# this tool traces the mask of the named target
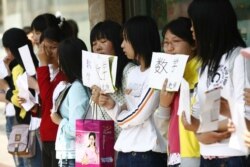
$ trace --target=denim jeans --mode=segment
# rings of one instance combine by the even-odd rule
[[[207,159],[203,159],[205,158],[201,157],[201,163],[200,167],[223,167],[221,166],[226,167],[245,167],[246,165],[246,157],[244,156],[239,156],[237,157],[221,158],[216,158],[211,160]]]
[[[63,159],[60,161],[59,159],[58,167],[75,167],[75,159]]]
[[[147,151],[149,152],[130,152],[128,153],[118,152],[117,162],[116,163],[116,167],[154,167],[167,167],[167,154],[162,153],[158,153],[151,151]]]
[[[40,138],[38,137],[41,137],[36,135],[36,152],[35,156],[31,157],[32,158],[27,158],[27,166],[30,167],[42,167],[42,157],[41,150],[39,142]],[[40,129],[36,130],[36,131],[40,131],[38,130]]]

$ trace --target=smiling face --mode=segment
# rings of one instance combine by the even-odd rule
[[[192,55],[193,53],[194,47],[190,45],[190,44],[179,37],[173,34],[171,31],[167,30],[165,34],[164,40],[163,43],[163,49],[165,53],[174,54],[181,54]]]
[[[105,54],[111,55],[115,55],[115,51],[113,45],[111,41],[105,38],[100,38],[102,39],[98,39],[92,42],[92,49],[94,53]]]

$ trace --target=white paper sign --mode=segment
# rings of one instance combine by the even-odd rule
[[[29,111],[34,105],[36,101],[35,97],[31,94],[28,88],[27,74],[25,73],[24,73],[18,77],[16,83],[18,90],[18,96],[25,99],[25,103],[22,104],[23,108],[27,111]]]
[[[95,85],[99,86],[102,90],[103,91],[107,93],[111,93],[115,92],[115,84],[116,78],[117,60],[117,56],[106,55],[88,52],[86,51],[82,51],[82,72],[83,84],[88,87]]]
[[[150,69],[150,84],[149,82],[150,87],[158,89],[162,89],[162,86],[166,78],[168,79],[167,90],[170,91],[178,91],[184,72],[187,60],[188,60],[188,56],[186,55],[177,54],[175,55],[163,53],[158,53],[154,52],[152,58]]]
[[[232,119],[232,121],[235,127],[235,132],[231,134],[231,136],[229,142],[229,147],[237,150],[241,151],[247,155],[248,155],[249,151],[249,150],[244,141],[244,137],[245,133],[247,130],[247,128],[244,115],[245,108],[244,107],[244,103],[241,103],[229,102],[230,106],[231,113]]]
[[[2,79],[6,77],[7,75],[8,77],[8,71],[3,60],[4,59],[0,59],[0,79]]]
[[[191,123],[191,112],[190,97],[191,99],[190,95],[189,84],[183,77],[180,88],[179,106],[178,110],[178,114],[180,117],[183,111],[184,111],[186,118],[187,121],[190,125]]]
[[[220,111],[220,105],[221,93],[221,89],[219,88],[218,88],[205,92],[205,99],[203,104],[201,104],[200,124],[199,128],[197,132],[200,133],[218,130],[219,119]]]
[[[35,75],[36,73],[35,67],[32,59],[30,51],[28,47],[28,45],[25,45],[23,46],[18,49],[22,60],[24,66],[28,75],[31,76]]]

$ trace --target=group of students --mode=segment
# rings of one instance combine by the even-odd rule
[[[159,167],[172,166],[193,167],[200,166],[205,167],[216,166],[240,167],[247,166],[247,155],[242,151],[229,148],[229,136],[237,130],[237,122],[229,121],[234,112],[244,112],[248,126],[249,112],[247,106],[245,111],[230,109],[231,103],[249,105],[250,97],[249,89],[245,89],[248,76],[247,70],[249,61],[240,55],[240,49],[247,47],[237,28],[237,18],[234,10],[229,0],[193,0],[188,7],[189,18],[181,17],[171,21],[163,28],[162,35],[163,40],[161,45],[157,24],[150,16],[134,16],[124,23],[123,27],[114,21],[103,21],[98,23],[92,28],[90,37],[91,51],[95,53],[118,56],[118,61],[116,79],[116,92],[112,94],[105,94],[97,85],[90,88],[85,87],[82,82],[82,50],[87,50],[85,43],[79,39],[67,21],[57,18],[53,15],[47,13],[39,15],[33,20],[31,25],[34,43],[39,48],[35,55],[32,44],[23,30],[16,28],[12,28],[4,32],[2,40],[6,53],[5,62],[10,75],[0,80],[0,87],[2,91],[0,97],[7,105],[13,105],[15,113],[7,122],[10,127],[16,124],[36,124],[37,134],[37,144],[36,155],[31,158],[19,158],[15,161],[17,166],[71,167],[75,166],[75,119],[83,119],[87,113],[91,101],[102,107],[103,113],[97,112],[97,119],[112,119],[115,123],[116,141],[114,148],[117,153],[115,159],[117,167]],[[161,52],[161,48],[165,53],[174,54],[184,54],[189,55],[183,78],[188,82],[190,90],[190,97],[192,113],[191,124],[187,123],[185,114],[178,115],[180,92],[170,92],[166,90],[167,80],[163,83],[162,90],[151,89],[149,85],[149,72],[153,52]],[[196,133],[200,123],[201,106],[204,102],[205,91],[221,88],[221,107],[219,127],[218,131],[202,133]],[[29,111],[25,111],[23,105],[27,101],[18,95],[17,79],[24,74],[26,70],[18,49],[24,45],[28,45],[36,70],[36,75],[27,77],[30,91],[36,97],[37,101]],[[55,92],[67,88],[68,92],[60,104],[58,111],[55,111]],[[249,146],[249,134],[246,134],[246,141]],[[11,109],[6,108],[6,113]]]
[[[121,45],[126,56],[136,63],[123,76],[126,80],[124,92],[123,91],[127,103],[121,104],[110,95],[104,93],[97,87],[92,87],[92,99],[97,103],[105,108],[105,110],[110,116],[122,129],[119,135],[114,148],[118,152],[116,165],[120,167],[145,166],[185,166],[189,167],[200,166],[247,166],[247,152],[229,147],[229,138],[233,132],[242,130],[233,127],[239,123],[230,121],[232,115],[239,114],[236,112],[242,112],[248,124],[249,112],[247,107],[249,98],[249,94],[246,81],[248,77],[248,60],[243,57],[240,52],[246,45],[239,32],[237,26],[237,19],[236,14],[229,0],[193,0],[188,7],[188,12],[189,18],[180,17],[168,23],[163,29],[163,42],[162,47],[164,52],[172,54],[185,54],[189,55],[184,74],[184,79],[189,83],[192,114],[191,119],[191,125],[187,122],[185,114],[178,115],[180,92],[170,92],[166,91],[167,80],[163,85],[162,90],[154,90],[149,87],[149,77],[148,73],[152,56],[152,52],[160,52],[159,36],[155,31],[155,24],[150,18],[140,17],[133,17],[126,22],[123,27],[123,41]],[[217,88],[221,88],[221,106],[219,118],[219,131],[196,133],[200,124],[201,107],[205,102],[205,96],[206,92]],[[233,108],[228,106],[237,106],[234,104],[243,105],[244,110],[239,110],[243,107]],[[249,144],[249,133],[246,136],[246,144]],[[167,144],[167,148],[163,146]]]

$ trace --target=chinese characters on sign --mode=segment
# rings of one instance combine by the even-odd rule
[[[174,55],[163,53],[158,53],[154,52],[152,58],[150,73],[150,85],[152,88],[161,89],[165,79],[168,79],[167,90],[170,91],[178,91],[184,72],[187,60],[188,60],[188,56],[179,54]]]
[[[95,85],[99,86],[102,90],[103,91],[107,93],[111,93],[115,92],[115,85],[116,75],[117,61],[117,57],[115,56],[106,55],[88,52],[86,51],[82,51],[83,58],[82,59],[82,72],[83,84],[88,87]]]

